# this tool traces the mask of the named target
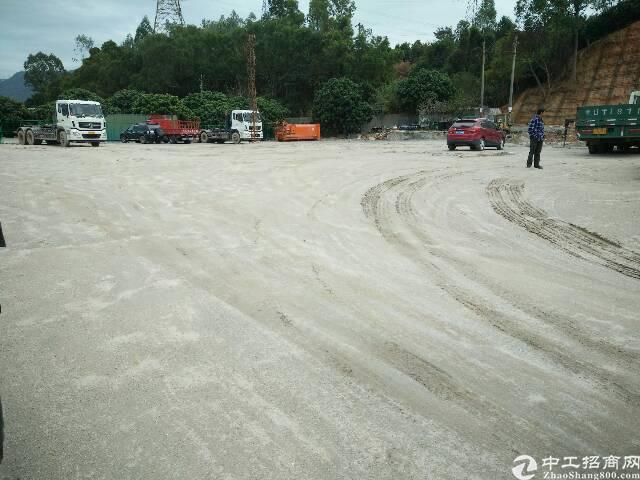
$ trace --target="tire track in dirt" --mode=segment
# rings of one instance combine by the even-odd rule
[[[616,375],[567,351],[566,347],[509,314],[493,306],[489,301],[461,285],[459,275],[454,275],[447,265],[443,265],[439,260],[444,260],[448,264],[452,263],[451,259],[429,248],[432,241],[417,222],[412,200],[414,194],[425,187],[430,182],[439,182],[450,179],[457,174],[427,176],[424,172],[392,178],[369,189],[362,198],[361,203],[365,216],[372,221],[384,239],[400,251],[404,256],[428,269],[437,285],[457,301],[493,327],[511,337],[519,340],[566,370],[593,383],[605,391],[613,391],[624,401],[631,404],[640,404],[639,394],[628,389]],[[549,315],[536,313],[512,303],[510,299],[498,294],[483,281],[476,281],[463,274],[464,280],[478,285],[503,299],[515,311],[538,322],[556,328],[555,322],[549,324]],[[394,228],[394,221],[402,222],[420,242],[421,246],[417,246]],[[599,351],[608,356],[619,351],[614,346],[608,347],[595,342],[580,342],[599,347]],[[529,204],[522,206],[528,213],[538,215],[544,212]],[[458,385],[450,384],[441,388],[454,393],[459,390]],[[395,206],[393,211],[385,206],[390,203]],[[469,402],[470,398],[459,397],[460,401]],[[439,382],[447,379],[440,376]],[[585,333],[582,340],[589,338]],[[475,410],[477,406],[468,406]]]
[[[601,265],[632,278],[640,279],[640,254],[625,247],[620,244],[601,235],[571,223],[551,218],[545,211],[530,204],[524,197],[524,183],[500,178],[490,182],[486,189],[492,208],[500,215],[509,221],[546,240],[556,247],[575,257]]]

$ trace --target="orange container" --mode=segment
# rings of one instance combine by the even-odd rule
[[[275,134],[278,141],[295,141],[316,140],[320,140],[320,124],[291,124],[285,123],[276,128]]]

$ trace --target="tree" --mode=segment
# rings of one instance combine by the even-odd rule
[[[612,0],[517,0],[515,9],[516,17],[525,30],[532,31],[540,31],[553,27],[557,37],[560,29],[564,29],[572,34],[573,40],[572,75],[575,81],[577,77],[577,60],[580,41],[580,33],[585,20],[586,12],[590,10],[601,11],[613,2]]]
[[[86,35],[82,34],[76,36],[75,41],[75,45],[74,52],[76,56],[73,60],[75,62],[80,62],[88,55],[90,51],[94,46],[94,41]]]
[[[191,119],[195,117],[194,113],[184,105],[184,103],[176,96],[165,94],[145,94],[136,100],[133,106],[133,113],[144,114],[176,115],[181,119]]]
[[[24,120],[29,118],[29,113],[25,106],[21,103],[0,95],[0,127],[4,124],[5,128],[9,127],[8,123],[11,123],[11,130],[14,130],[14,125],[16,125]],[[10,133],[5,130],[5,134]]]
[[[412,71],[407,79],[401,81],[398,87],[399,105],[408,111],[414,112],[424,103],[437,101],[441,102],[445,102],[451,99],[456,92],[449,76],[436,70],[431,70],[423,68],[417,68]]]
[[[205,91],[191,94],[184,98],[183,103],[189,109],[200,119],[203,126],[223,128],[226,124],[232,110],[246,108],[248,103],[244,98],[230,97],[220,92]]]
[[[53,54],[46,55],[42,51],[35,54],[30,54],[24,64],[25,76],[25,83],[33,88],[41,100],[48,100],[56,96],[59,90],[59,81],[65,73],[64,67],[60,59]]]
[[[330,5],[330,0],[310,0],[309,5],[309,12],[307,18],[308,25],[314,30],[319,31],[324,31],[328,28],[330,15],[329,11]]]
[[[64,90],[60,95],[61,100],[62,99],[77,100],[94,101],[98,102],[102,104],[104,101],[101,97],[94,93],[88,90],[80,88],[72,88]]]
[[[138,42],[142,40],[153,33],[153,28],[149,20],[148,16],[145,15],[136,30],[134,38],[134,42]]]
[[[348,78],[330,79],[316,93],[313,106],[313,117],[319,121],[326,130],[344,134],[359,132],[363,124],[369,121],[372,117],[372,110],[369,104],[363,100],[360,87]]]
[[[479,8],[476,14],[473,22],[480,30],[484,30],[488,29],[495,30],[497,18],[497,14],[494,0],[482,0]]]
[[[298,0],[268,0],[269,7],[268,14],[271,18],[280,19],[286,19],[291,21],[296,24],[301,25],[304,21],[304,14],[299,9]]]
[[[104,111],[110,114],[124,114],[133,112],[133,105],[145,94],[139,90],[129,89],[124,89],[115,93],[104,102],[103,109]]]

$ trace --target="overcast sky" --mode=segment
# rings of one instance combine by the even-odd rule
[[[72,61],[75,36],[79,34],[85,34],[93,38],[98,46],[110,38],[120,43],[128,33],[133,33],[144,15],[148,15],[153,23],[156,0],[95,0],[88,2],[70,2],[66,0],[0,0],[0,78],[6,78],[20,70],[29,53],[40,51],[54,54],[61,58],[67,70],[79,66]],[[354,23],[360,22],[373,30],[374,34],[388,36],[392,44],[408,41],[433,39],[433,30],[440,26],[453,26],[466,15],[468,0],[356,0],[357,10]],[[221,15],[227,15],[234,9],[244,18],[252,12],[259,16],[261,12],[262,0],[233,1],[229,0],[182,0],[183,15],[188,23],[199,24],[203,18],[216,19]],[[514,0],[495,0],[499,16],[504,15],[513,16]],[[300,8],[305,14],[308,9],[308,0],[299,0]]]

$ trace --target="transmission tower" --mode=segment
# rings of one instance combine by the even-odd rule
[[[157,6],[154,27],[154,32],[157,33],[164,30],[167,24],[177,24],[183,26],[185,24],[180,4],[180,0],[157,0]]]
[[[253,133],[256,133],[257,100],[256,83],[256,57],[255,52],[256,38],[254,34],[249,34],[246,42],[247,60],[248,91],[250,102],[250,107],[252,111],[253,129]]]

